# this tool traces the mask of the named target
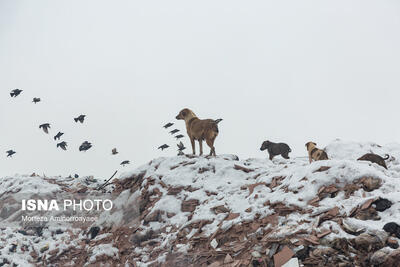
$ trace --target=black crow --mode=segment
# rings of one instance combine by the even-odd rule
[[[44,123],[46,124],[42,124],[38,127],[41,128],[42,128],[45,133],[48,134],[48,129],[51,128],[49,123]]]
[[[92,144],[90,142],[86,141],[84,142],[83,142],[79,148],[79,151],[85,151],[89,150],[92,146]]]
[[[165,129],[166,129],[172,126],[174,123],[168,123],[163,126]]]
[[[124,166],[131,163],[130,162],[129,160],[126,160],[122,162],[121,163],[120,165]]]
[[[116,148],[113,148],[112,151],[112,155],[115,155],[119,153]]]
[[[57,135],[54,136],[54,140],[58,140],[56,139],[60,140],[60,137],[65,133],[59,132],[58,131]]]
[[[180,131],[181,130],[175,129],[169,132],[172,134],[174,134]]]
[[[74,178],[79,178],[79,176],[80,175],[76,174],[75,173]]]
[[[182,142],[181,142],[178,144],[177,145],[179,151],[183,151],[185,148],[186,150],[186,148]]]
[[[169,147],[167,144],[163,144],[163,145],[159,147],[157,148],[163,150]]]
[[[10,92],[11,97],[16,97],[24,90],[17,89],[15,89]]]
[[[221,119],[216,119],[214,122],[217,124],[223,120],[224,119],[219,118]]]
[[[65,148],[67,147],[67,143],[64,141],[62,142],[57,144],[57,147],[59,147],[64,150],[68,150]]]
[[[33,101],[32,102],[36,104],[37,103],[41,101],[41,99],[39,98],[33,98]]]
[[[179,153],[178,151],[178,156],[184,155],[183,150],[187,149],[186,148],[182,142],[178,143],[180,144],[177,144],[178,149]]]
[[[6,150],[7,156],[8,157],[12,157],[12,155],[16,153],[16,152],[12,150],[8,150],[7,152]]]
[[[82,123],[83,123],[86,116],[87,115],[81,115],[76,118],[74,118],[75,122],[79,122],[78,121]]]
[[[184,137],[184,135],[180,134],[174,137],[177,139],[179,139]]]

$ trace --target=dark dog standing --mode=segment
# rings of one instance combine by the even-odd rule
[[[260,149],[262,151],[267,150],[269,154],[269,159],[272,160],[274,156],[279,155],[286,159],[289,159],[289,155],[288,155],[291,151],[290,147],[287,144],[283,143],[275,143],[268,141],[264,141]]]

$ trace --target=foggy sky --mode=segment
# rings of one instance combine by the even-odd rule
[[[124,171],[146,163],[155,157],[176,155],[176,142],[162,126],[171,120],[179,130],[184,131],[184,123],[174,118],[183,107],[191,108],[200,118],[223,118],[215,145],[217,154],[235,154],[242,158],[268,156],[258,148],[264,140],[288,143],[292,149],[291,156],[306,156],[305,143],[314,140],[321,148],[336,138],[357,141],[372,141],[382,144],[400,141],[399,105],[400,73],[400,3],[396,1],[232,1],[41,1],[0,1],[0,176],[33,173],[52,175],[94,175],[99,178],[107,178],[117,169]],[[59,131],[66,132],[63,139],[68,143],[68,151],[58,150],[52,137]],[[87,140],[93,143],[93,148],[85,153],[78,151],[79,144]],[[37,127],[47,121],[53,126],[48,136]],[[80,114],[87,114],[87,121],[82,126],[72,120]],[[15,88],[24,89],[23,93],[15,99],[10,98],[9,91]],[[18,151],[12,159],[6,157],[5,151],[11,149]],[[124,169],[118,165],[122,160],[129,160],[133,163]],[[155,148],[164,143],[170,144],[170,148],[162,152]],[[121,153],[116,156],[111,156],[112,147],[117,147]],[[33,97],[40,97],[42,102],[35,105],[31,102]],[[191,152],[189,140],[185,137],[183,141],[188,148],[185,152]],[[210,151],[205,145],[205,154]]]

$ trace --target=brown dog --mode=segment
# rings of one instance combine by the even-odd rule
[[[312,142],[309,142],[305,144],[305,145],[308,151],[309,159],[310,164],[312,161],[313,160],[317,161],[320,160],[328,160],[328,156],[326,152],[323,150],[319,149],[316,147],[316,143]]]
[[[387,167],[385,161],[385,160],[389,159],[389,155],[385,155],[387,156],[384,158],[376,154],[372,153],[368,153],[362,156],[363,157],[358,158],[358,160],[363,161],[369,161],[373,163],[375,163],[387,169]]]
[[[184,120],[186,125],[187,132],[191,142],[193,154],[195,154],[195,139],[199,142],[200,151],[200,155],[203,155],[202,142],[204,139],[210,148],[210,156],[212,155],[216,156],[215,148],[214,146],[214,142],[219,132],[217,124],[223,119],[216,120],[208,119],[202,120],[197,117],[194,112],[187,108],[184,108],[180,112],[176,117],[177,120]]]

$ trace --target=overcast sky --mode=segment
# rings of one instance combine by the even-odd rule
[[[155,157],[176,155],[176,141],[161,127],[168,121],[174,122],[178,129],[184,130],[184,122],[174,120],[181,108],[189,107],[201,118],[224,118],[219,126],[220,132],[215,144],[217,154],[236,154],[241,158],[268,156],[258,150],[263,140],[288,143],[292,149],[291,156],[306,156],[305,142],[313,140],[322,148],[336,138],[357,141],[372,141],[382,144],[400,141],[399,105],[400,97],[400,1],[297,1],[186,1],[51,1],[27,1],[3,0],[0,6],[0,176],[33,173],[55,175],[79,174],[107,178],[117,169],[126,170],[146,163]],[[65,132],[63,140],[68,141],[68,151],[58,150],[52,137],[59,131]],[[87,140],[93,143],[93,148],[85,153],[78,151],[79,144]],[[83,125],[74,123],[73,118],[80,114],[87,114],[87,119]],[[48,136],[37,127],[46,122],[53,126]],[[24,89],[23,93],[15,99],[10,98],[9,91],[15,88]],[[11,159],[6,157],[5,150],[14,149],[18,153]],[[172,147],[162,152],[156,148],[165,142]],[[123,168],[118,165],[122,160],[131,160],[130,167]],[[117,147],[121,153],[116,156],[111,156],[112,147]],[[31,102],[33,97],[40,97],[43,101],[35,105]],[[186,136],[183,140],[191,153],[189,141]]]

